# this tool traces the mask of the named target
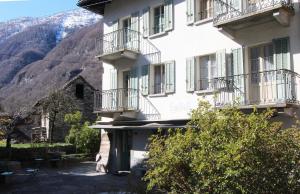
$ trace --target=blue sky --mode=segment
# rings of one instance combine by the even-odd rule
[[[10,19],[14,19],[16,18],[28,16],[33,17],[38,17],[51,15],[58,12],[74,9],[79,8],[76,6],[77,0],[0,0],[0,22],[6,21]]]

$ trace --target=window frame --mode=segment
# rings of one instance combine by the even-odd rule
[[[216,59],[216,53],[211,53],[209,54],[198,56],[196,56],[196,61],[195,59],[196,65],[196,69],[195,67],[196,74],[195,72],[196,80],[195,79],[196,83],[195,91],[198,92],[208,92],[213,90],[214,81],[213,83],[212,81],[219,76],[217,76],[216,72],[217,68]],[[201,67],[201,59],[207,57],[208,57],[207,66],[208,64],[207,71],[207,77],[203,78],[202,79],[203,75],[201,75],[201,69],[204,69],[202,68]],[[206,80],[208,81],[206,89],[205,87],[204,89],[202,85],[201,82],[200,84],[201,80]],[[215,70],[215,72],[213,72],[212,68],[216,69]],[[213,75],[213,73],[216,74],[216,75]]]
[[[195,23],[196,23],[209,20],[213,18],[213,11],[214,5],[213,0],[195,0],[194,7],[195,12],[194,17],[194,19]],[[206,1],[207,6],[208,4],[211,5],[204,10],[202,7],[202,5],[205,3],[202,1]],[[203,11],[206,11],[206,17],[203,17],[199,14]]]
[[[162,2],[162,4],[154,5],[156,6],[151,7],[150,12],[150,36],[154,35],[152,36],[158,35],[164,33],[165,33],[165,6]],[[160,12],[159,17],[160,15],[159,21],[162,22],[157,25],[162,26],[162,27],[157,28],[160,30],[156,31],[155,28],[156,27],[155,20],[156,22],[155,17],[156,17],[155,14],[156,9],[160,9],[159,12]]]

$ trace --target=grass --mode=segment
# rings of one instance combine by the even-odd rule
[[[64,143],[55,143],[51,144],[43,143],[33,143],[35,144],[29,143],[25,143],[27,144],[12,144],[12,148],[31,148],[35,147],[33,148],[42,147],[62,147],[69,146],[72,144]],[[0,140],[0,148],[6,146],[6,141],[4,140]]]

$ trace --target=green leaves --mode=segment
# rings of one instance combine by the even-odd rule
[[[296,127],[289,129],[282,129],[282,123],[271,121],[274,113],[271,109],[261,113],[259,113],[255,108],[251,114],[244,114],[235,107],[228,107],[220,110],[214,109],[206,102],[200,102],[198,108],[192,111],[191,116],[191,120],[187,130],[178,130],[166,132],[162,131],[152,137],[149,149],[148,171],[144,179],[149,182],[148,189],[156,188],[165,192],[176,193],[300,193],[300,160],[300,130]]]

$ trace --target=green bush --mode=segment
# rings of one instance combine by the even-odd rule
[[[86,153],[95,153],[99,150],[100,142],[100,131],[96,129],[89,128],[89,122],[84,122],[86,123],[82,124],[81,125],[82,115],[80,112],[76,112],[73,114],[67,114],[65,117],[65,122],[69,123],[72,126],[67,137],[66,135],[66,142],[75,145],[76,149],[81,152]]]
[[[149,169],[144,179],[148,182],[148,189],[156,188],[164,192],[177,193],[300,193],[300,130],[296,127],[288,129],[283,129],[281,123],[269,121],[274,113],[269,110],[259,114],[256,110],[251,114],[245,114],[234,107],[230,107],[220,110],[213,109],[206,103],[201,102],[198,108],[192,111],[192,118],[187,130],[179,130],[166,132],[162,131],[152,137],[149,147],[149,160],[147,164]]]

